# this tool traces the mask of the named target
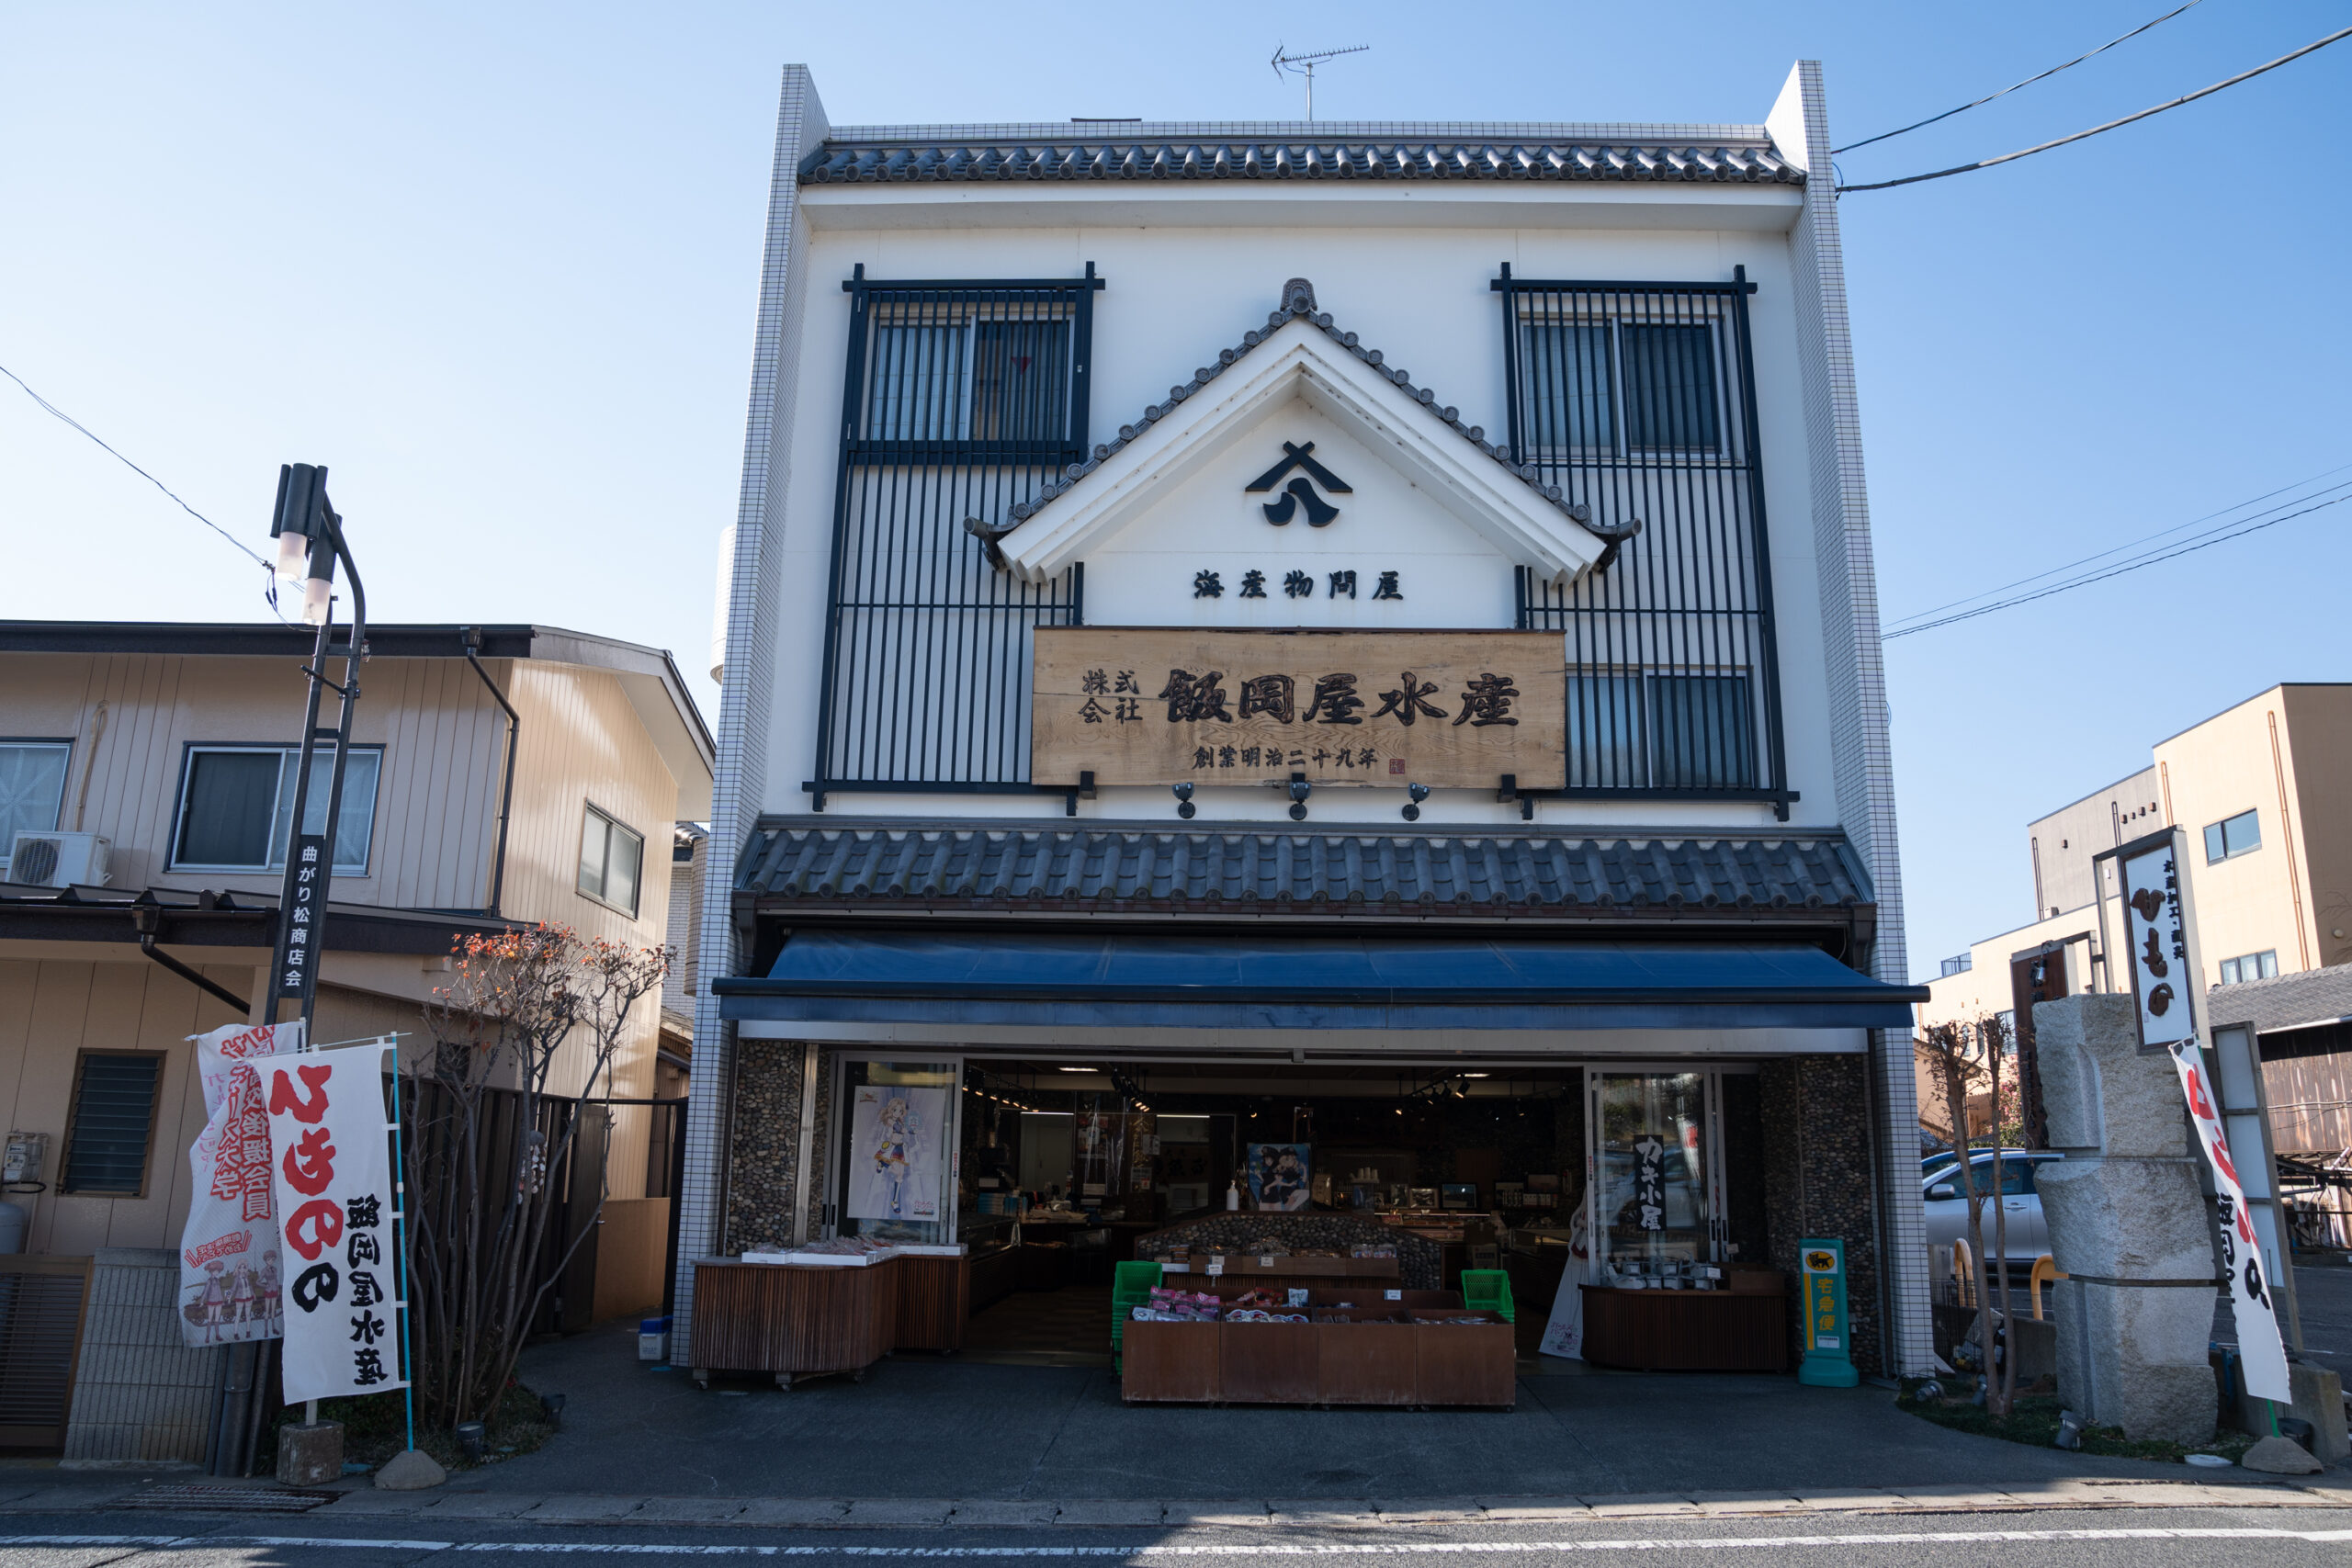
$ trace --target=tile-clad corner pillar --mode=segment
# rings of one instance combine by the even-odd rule
[[[1781,1058],[1764,1065],[1759,1074],[1768,1256],[1772,1266],[1795,1277],[1803,1237],[1835,1237],[1845,1241],[1850,1348],[1855,1364],[1865,1375],[1894,1375],[1886,1365],[1883,1325],[1883,1218],[1873,1199],[1871,1139],[1873,1064],[1860,1054]],[[1789,1329],[1792,1358],[1801,1358],[1804,1342],[1792,1291]]]
[[[1778,155],[1806,172],[1802,209],[1789,239],[1807,454],[1807,475],[1830,704],[1834,776],[1839,819],[1871,877],[1878,918],[1869,972],[1883,981],[1908,983],[1886,690],[1838,210],[1822,70],[1817,61],[1799,61],[1767,122]],[[1882,1263],[1886,1351],[1900,1372],[1927,1373],[1933,1366],[1926,1245],[1916,1159],[1917,1111],[1909,1030],[1875,1030],[1870,1036],[1872,1113],[1868,1126]]]
[[[739,973],[743,960],[731,906],[736,870],[766,800],[781,551],[771,533],[781,533],[799,355],[798,317],[806,288],[806,236],[797,220],[798,166],[804,155],[826,139],[829,124],[807,67],[784,67],[726,622],[708,869],[704,878],[699,939],[700,977],[695,1010],[695,1056],[689,1088],[684,1170],[679,1196],[678,1276],[674,1282],[673,1360],[691,1365],[695,1260],[724,1248],[723,1215],[735,1040],[707,981]]]

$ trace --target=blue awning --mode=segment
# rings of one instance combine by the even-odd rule
[[[1437,941],[1135,934],[816,932],[792,934],[766,976],[716,979],[725,1018],[741,1021],[955,1023],[1000,1025],[1250,1029],[1574,1029],[1911,1028],[1911,1003],[1928,998],[1925,987],[1892,986],[1854,971],[1820,949],[1794,944],[1626,942],[1448,938]]]

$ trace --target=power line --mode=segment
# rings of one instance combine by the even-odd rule
[[[2081,63],[2188,10],[2202,0],[2190,1],[2061,65],[2055,66],[1985,96],[1889,132],[1883,133],[1832,150],[1834,154],[1840,154],[1920,129],[1985,104]]]
[[[2352,493],[2345,493],[2211,537],[2184,545],[2165,552],[2037,591],[1882,635],[1883,641],[1937,628],[2072,591],[2243,537],[2256,532],[2352,500]],[[2352,491],[2352,484],[2335,488]]]
[[[151,474],[119,452],[75,419],[40,395],[4,365],[0,365],[0,373],[15,382],[42,410],[81,434],[145,479],[182,509],[264,569],[266,575],[265,597],[274,613],[278,613],[274,563],[260,556],[233,535],[200,513]]]
[[[2001,585],[1899,617],[1897,624],[1917,621],[1984,599],[1990,598],[2107,558],[2143,545],[2149,544],[2250,507],[2352,468],[2352,464],[2345,464],[2183,523]],[[2224,529],[2235,527],[2252,518],[2247,516],[2223,525]]]
[[[1838,194],[1884,189],[1985,169],[2081,141],[2187,104],[2240,84],[2352,36],[2352,28],[2346,28],[2246,72],[2178,97],[2093,128],[2032,147],[1974,163],[1892,180],[1856,185],[1840,185],[1836,187]]]
[[[0,366],[0,373],[15,382],[44,411],[83,434],[155,487],[189,514],[219,535],[257,564],[272,570],[273,564],[247,547],[226,530],[199,513],[158,479],[118,451],[88,428],[41,396],[5,366]]]

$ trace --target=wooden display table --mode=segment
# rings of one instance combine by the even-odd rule
[[[961,1263],[962,1259],[889,1259],[860,1267],[738,1262],[730,1259],[696,1259],[692,1334],[693,1377],[706,1388],[714,1371],[773,1372],[779,1387],[790,1388],[793,1378],[846,1372],[862,1382],[865,1370],[893,1348],[906,1264],[911,1261]]]
[[[1787,1364],[1786,1300],[1783,1294],[1733,1291],[1632,1290],[1583,1284],[1584,1358],[1596,1365],[1645,1371],[1782,1371]]]
[[[909,1256],[893,1259],[881,1267],[896,1271],[899,1280],[892,1348],[953,1353],[962,1349],[971,1301],[973,1260],[968,1257]]]
[[[1125,1325],[1123,1396],[1125,1403],[1188,1403],[1513,1406],[1517,1370],[1513,1328],[1494,1314],[1448,1311],[1446,1323],[1413,1323],[1405,1312],[1391,1317],[1370,1312],[1341,1314],[1326,1310],[1313,1323],[1132,1321]]]

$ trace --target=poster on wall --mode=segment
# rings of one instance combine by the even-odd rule
[[[852,1219],[883,1221],[936,1221],[940,1216],[942,1185],[939,1155],[945,1113],[944,1089],[869,1084],[855,1089],[851,1119],[851,1168],[846,1215]]]
[[[283,1396],[288,1403],[405,1388],[401,1372],[396,1197],[392,1179],[382,1049],[361,1047],[311,1055],[261,1066],[271,1140],[278,1156],[271,1163],[285,1262]]]
[[[279,1255],[271,1170],[270,1127],[253,1063],[303,1049],[304,1024],[298,1021],[274,1025],[232,1024],[192,1037],[208,1120],[189,1150],[192,1198],[180,1247],[179,1317],[185,1344],[193,1348],[278,1337],[282,1331]]]
[[[1288,1143],[1284,1144],[1250,1144],[1247,1151],[1247,1181],[1253,1206],[1261,1210],[1302,1210],[1309,1205],[1311,1190],[1310,1145]]]

